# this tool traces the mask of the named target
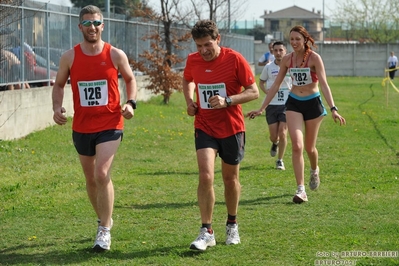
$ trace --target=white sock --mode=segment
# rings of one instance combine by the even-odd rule
[[[305,191],[305,186],[303,185],[298,185],[297,189],[299,190],[297,191],[303,192],[301,191]]]

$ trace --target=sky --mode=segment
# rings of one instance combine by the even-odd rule
[[[245,13],[240,20],[245,20],[249,21],[256,20],[261,20],[260,16],[264,15],[264,10],[275,12],[295,5],[301,8],[312,11],[314,7],[315,12],[320,10],[323,14],[323,1],[324,3],[324,11],[327,16],[331,14],[331,10],[336,6],[336,0],[282,0],[278,1],[264,0],[247,0],[248,5]]]
[[[262,16],[265,10],[275,12],[295,5],[302,8],[311,11],[314,9],[316,13],[319,9],[323,14],[323,1],[324,3],[324,11],[327,16],[331,14],[331,10],[336,7],[337,0],[282,0],[278,1],[266,0],[244,0],[244,2],[248,3],[245,9],[245,13],[241,16],[240,21],[255,21],[257,20],[261,21],[260,16]],[[70,6],[70,0],[38,0],[36,1],[46,2],[54,4],[58,4],[66,6]],[[150,5],[159,3],[159,0],[146,0]],[[273,2],[273,4],[270,3]]]

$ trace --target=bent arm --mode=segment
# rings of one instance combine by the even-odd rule
[[[66,111],[62,105],[64,96],[64,88],[67,81],[69,77],[70,72],[71,62],[73,62],[74,54],[72,49],[66,52],[61,56],[59,66],[56,77],[52,92],[53,117],[53,119],[57,124],[62,125],[68,121],[64,115]]]
[[[198,107],[194,100],[195,83],[191,81],[192,82],[187,81],[183,76],[183,91],[187,107],[187,114],[191,116],[193,116],[197,113]]]

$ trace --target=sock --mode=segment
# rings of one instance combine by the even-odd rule
[[[298,189],[297,187],[298,191],[305,191],[305,186],[303,185],[298,185]]]
[[[231,224],[235,224],[237,223],[236,219],[236,215],[232,215],[228,214],[228,218],[226,224],[226,225]]]
[[[213,234],[213,230],[211,224],[202,224],[202,228],[206,228],[208,232],[208,233]]]

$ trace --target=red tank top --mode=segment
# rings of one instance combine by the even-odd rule
[[[310,71],[311,77],[313,83],[318,82],[318,78],[316,72]],[[308,62],[312,52],[314,51],[310,50],[305,63],[303,67],[304,68],[308,68]],[[295,53],[291,53],[291,59],[290,68],[294,68],[293,63],[293,54]]]
[[[73,92],[74,110],[72,129],[77,132],[82,133],[94,133],[106,130],[115,129],[123,129],[123,118],[121,114],[120,99],[120,95],[118,85],[118,71],[112,62],[110,53],[111,45],[105,42],[103,50],[100,54],[93,56],[85,55],[82,51],[80,44],[74,46],[74,60],[70,72],[71,87]]]

